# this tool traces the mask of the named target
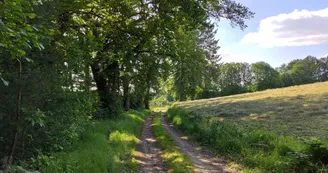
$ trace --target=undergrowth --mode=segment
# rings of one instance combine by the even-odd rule
[[[328,149],[326,144],[317,139],[307,140],[290,136],[278,135],[269,131],[249,129],[238,126],[232,123],[222,122],[210,116],[204,116],[196,115],[181,108],[177,107],[173,107],[168,110],[168,118],[183,131],[198,141],[203,145],[214,149],[217,153],[241,164],[246,172],[315,172],[328,172]]]
[[[170,136],[161,123],[160,113],[158,113],[154,119],[154,131],[156,138],[156,139],[160,146],[163,150],[162,157],[163,161],[167,164],[169,168],[169,172],[178,173],[192,173],[193,164],[192,163],[191,159],[181,153],[180,149],[176,146],[174,139]]]
[[[137,161],[134,159],[133,154],[136,148],[141,132],[141,126],[143,123],[145,118],[149,115],[149,111],[144,110],[139,112],[135,111],[131,111],[114,120],[105,120],[94,122],[94,124],[88,127],[86,131],[83,135],[76,150],[69,152],[64,152],[56,154],[40,172],[55,173],[84,173],[97,172],[101,173],[110,172],[135,172],[138,165]]]

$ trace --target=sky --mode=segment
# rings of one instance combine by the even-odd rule
[[[277,67],[284,63],[287,63],[295,59],[302,59],[309,55],[315,56],[319,58],[328,54],[328,0],[234,0],[250,8],[255,14],[254,18],[245,22],[249,26],[243,32],[239,27],[232,28],[228,20],[221,20],[218,24],[218,32],[216,36],[219,41],[220,48],[219,53],[221,54],[223,62],[245,62],[252,63],[262,61],[269,63],[272,67]]]

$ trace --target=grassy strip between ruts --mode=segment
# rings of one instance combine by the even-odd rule
[[[41,172],[54,173],[66,173],[70,172],[75,173],[86,173],[95,172],[99,173],[112,172],[136,172],[138,164],[133,155],[138,143],[138,139],[141,135],[141,127],[145,119],[149,115],[150,111],[144,110],[142,111],[131,111],[114,120],[108,120],[98,121],[92,126],[87,129],[83,136],[77,149],[71,152],[63,152],[56,155],[54,160],[50,162],[49,166],[45,167]]]
[[[161,113],[157,113],[157,114],[154,120],[154,131],[156,138],[157,141],[162,149],[163,149],[162,158],[164,162],[169,168],[169,172],[178,173],[191,173],[193,168],[193,165],[191,159],[186,156],[182,154],[180,150],[176,145],[173,138],[170,136],[161,123]]]

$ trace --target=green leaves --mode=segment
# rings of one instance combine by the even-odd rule
[[[43,113],[40,109],[36,109],[38,110],[33,114],[29,115],[30,116],[25,117],[25,120],[31,124],[32,126],[36,126],[43,127],[45,126],[45,119],[46,117],[44,111]]]
[[[36,19],[36,14],[32,11],[34,11],[30,3],[30,2],[18,0],[14,0],[10,1],[6,1],[3,6],[0,7],[1,8],[0,12],[0,16],[5,19],[0,22],[0,28],[2,28],[0,31],[0,47],[6,48],[6,52],[10,54],[13,59],[24,56],[27,50],[31,50],[35,44],[41,49],[44,49],[44,47],[39,45],[40,44],[40,38],[42,38],[38,35],[42,33],[37,29],[37,26],[33,26],[29,20]]]
[[[36,16],[36,14],[34,13],[28,13],[25,15],[31,19],[34,19]]]

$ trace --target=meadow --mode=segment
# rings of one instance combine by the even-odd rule
[[[273,89],[260,92],[250,93],[224,97],[175,103],[176,104],[168,110],[168,117],[184,131],[204,145],[214,149],[219,154],[239,163],[246,171],[253,172],[327,172],[328,154],[327,141],[328,143],[328,82],[296,86],[279,89]]]

